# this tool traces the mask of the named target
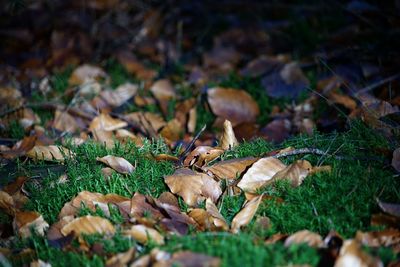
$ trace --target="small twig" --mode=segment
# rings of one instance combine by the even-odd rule
[[[182,165],[183,162],[186,157],[190,152],[195,143],[199,138],[201,134],[205,131],[206,127],[206,123],[193,138],[189,144],[187,146],[184,152],[180,155],[179,160],[179,165]]]
[[[329,154],[325,151],[319,149],[313,148],[303,148],[299,149],[295,149],[290,151],[277,154],[271,157],[276,158],[280,158],[285,157],[302,154],[312,154],[326,156],[330,156],[335,158],[336,159],[343,159],[345,158],[341,156],[337,156]]]
[[[393,75],[384,79],[369,85],[357,91],[356,95],[358,95],[372,90],[385,84],[393,81],[399,78],[400,77],[400,73]]]

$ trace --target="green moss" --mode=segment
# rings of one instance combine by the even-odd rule
[[[14,121],[11,121],[8,127],[7,131],[5,131],[4,135],[9,137],[15,139],[19,140],[23,138],[25,134],[25,131],[18,121],[12,120]]]
[[[131,74],[127,72],[125,68],[114,59],[111,59],[106,62],[105,66],[105,70],[110,77],[111,79],[111,87],[114,88],[118,87],[118,86],[127,82],[138,83],[139,81]]]
[[[166,246],[161,248],[171,252],[182,250],[189,250],[221,258],[221,266],[286,266],[292,264],[309,264],[312,266],[316,266],[319,260],[319,257],[316,250],[303,245],[299,246],[294,246],[287,248],[280,244],[271,245],[255,244],[253,238],[245,234],[235,235],[224,233],[200,233],[196,235],[179,237],[173,236]]]
[[[113,254],[127,251],[128,249],[132,247],[136,244],[132,239],[122,235],[119,231],[114,236],[110,237],[105,237],[105,236],[101,234],[85,235],[83,236],[84,240],[88,243],[89,246],[93,246],[95,244],[102,244],[105,253],[109,254]]]

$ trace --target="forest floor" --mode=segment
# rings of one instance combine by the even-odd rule
[[[326,5],[236,3],[232,4],[186,4],[134,5],[109,1],[88,1],[80,5],[39,1],[35,4],[21,1],[21,5],[9,5],[3,12],[2,29],[0,93],[0,263],[4,266],[165,266],[294,266],[398,266],[400,262],[400,178],[399,109],[400,99],[396,26],[400,21],[394,4],[373,5],[359,1],[337,4],[334,12]]]

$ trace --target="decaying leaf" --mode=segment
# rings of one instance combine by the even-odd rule
[[[114,147],[115,143],[113,137],[113,132],[111,131],[109,131],[97,129],[92,131],[93,137],[94,140],[101,144],[110,149]]]
[[[100,95],[110,106],[114,107],[118,107],[120,106],[130,99],[136,94],[138,90],[138,86],[130,83],[126,83],[119,86],[114,90],[105,90],[100,93]]]
[[[8,214],[14,216],[14,214],[16,210],[14,201],[12,197],[7,192],[0,190],[0,209],[2,209]]]
[[[278,159],[270,157],[265,158],[261,158],[251,166],[243,176],[243,177],[237,186],[243,190],[247,192],[255,193],[258,189],[265,185],[268,181],[272,181],[274,175],[286,168],[286,165],[284,164]]]
[[[170,81],[166,79],[156,81],[151,87],[150,90],[154,96],[158,101],[170,100],[176,98],[176,94],[175,89]]]
[[[12,159],[24,155],[34,147],[37,140],[37,136],[28,136],[26,137],[25,137],[20,141],[15,144],[12,148],[4,151],[1,151],[0,154],[1,156],[7,159]]]
[[[198,146],[185,158],[184,163],[185,166],[190,166],[194,165],[198,167],[200,167],[217,158],[224,153],[224,150],[220,148],[216,147],[215,148],[208,146]]]
[[[80,66],[74,70],[69,79],[69,84],[72,85],[79,85],[85,83],[91,82],[98,81],[101,79],[105,79],[107,78],[107,74],[102,69],[98,67],[85,64],[85,65]]]
[[[238,178],[247,168],[255,162],[257,161],[257,158],[252,157],[248,157],[246,158],[242,158],[223,161],[217,163],[209,167],[203,167],[203,171],[212,175],[221,180],[229,179],[230,180],[234,180]]]
[[[275,174],[273,178],[271,178],[275,181],[283,179],[288,179],[294,187],[299,186],[310,172],[312,171],[312,166],[308,161],[304,160],[299,160],[291,164],[284,169]]]
[[[131,248],[124,252],[119,253],[113,256],[106,261],[106,267],[118,267],[127,266],[128,263],[134,258],[136,249],[132,247]]]
[[[132,173],[135,169],[133,165],[125,159],[121,157],[111,156],[113,155],[108,155],[101,158],[97,157],[96,160],[101,162],[107,165],[112,168],[118,172],[123,174],[127,174]]]
[[[215,226],[219,229],[226,231],[230,228],[229,227],[223,216],[222,216],[218,210],[218,209],[211,199],[208,198],[206,201],[206,210],[212,217],[213,222]]]
[[[143,145],[143,141],[140,137],[125,129],[117,129],[114,137],[122,143],[127,143],[129,140],[136,144],[139,147]]]
[[[247,225],[252,219],[257,211],[258,208],[262,200],[263,196],[264,195],[260,195],[247,202],[238,214],[236,214],[232,221],[231,230],[234,234],[239,232],[241,227]]]
[[[66,158],[75,156],[73,155],[75,154],[66,148],[60,146],[50,145],[49,146],[35,145],[31,150],[26,153],[26,156],[36,160],[40,160],[53,161],[64,162]]]
[[[113,225],[112,225],[110,221],[104,218],[96,216],[87,215],[87,216],[80,217],[73,220],[67,224],[61,229],[61,233],[65,236],[73,232],[77,235],[86,234],[93,234],[97,233],[102,234],[109,234],[111,235],[115,233],[115,229]]]
[[[112,118],[111,116],[107,114],[101,113],[101,114],[94,118],[90,124],[89,128],[91,131],[96,130],[100,130],[111,131],[126,127],[127,123],[126,122],[119,119]]]
[[[126,120],[138,125],[142,128],[142,131],[150,134],[154,133],[153,134],[157,133],[160,129],[166,125],[166,123],[162,117],[158,114],[153,113],[149,112],[135,112],[127,114],[124,117]]]
[[[76,119],[67,112],[59,109],[57,109],[55,113],[55,115],[53,123],[53,127],[58,130],[64,132],[64,131],[72,133],[76,131],[79,127],[77,124]]]
[[[388,229],[380,231],[365,232],[357,231],[355,239],[361,243],[363,245],[370,247],[378,247],[382,246],[387,247],[397,246],[399,251],[400,249],[400,231],[396,229]]]
[[[167,176],[164,178],[166,183],[170,189],[172,193],[180,195],[189,206],[197,206],[202,201],[206,198],[211,198],[215,203],[219,197],[222,193],[219,183],[214,180],[209,176],[205,174],[195,172],[189,169],[184,168],[176,171],[173,175]]]
[[[378,259],[373,257],[362,250],[361,245],[357,240],[350,239],[345,241],[344,242],[340,250],[339,256],[336,261],[334,267],[352,267],[356,266],[365,267],[383,267],[382,262]]]
[[[232,126],[231,122],[229,120],[225,120],[224,125],[223,123],[224,130],[222,135],[220,139],[220,147],[225,150],[227,150],[231,149],[239,144],[237,140],[234,132]]]
[[[30,236],[31,236],[31,232],[32,228],[37,234],[44,236],[44,232],[49,226],[49,225],[43,218],[39,213],[31,211],[17,211],[15,214],[13,225],[16,232],[18,232],[21,237],[26,238]]]
[[[323,246],[323,242],[322,238],[319,234],[306,230],[301,230],[289,236],[285,241],[285,246],[290,246],[294,244],[300,244],[305,243],[309,246],[318,248]]]
[[[246,91],[226,88],[215,87],[217,88],[212,88],[207,91],[208,101],[213,112],[213,113],[219,117],[230,120],[233,126],[235,126],[243,122],[254,122],[259,114],[259,108],[257,103]]]
[[[172,119],[164,126],[160,132],[160,135],[170,142],[177,141],[179,140],[183,132],[183,128],[179,121],[176,119]]]
[[[159,232],[152,228],[148,227],[144,225],[134,225],[128,229],[123,231],[124,236],[125,235],[130,236],[134,239],[143,244],[147,244],[150,240],[159,245],[163,245],[164,243],[164,238]]]

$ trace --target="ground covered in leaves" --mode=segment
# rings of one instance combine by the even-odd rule
[[[229,4],[173,3],[133,4],[129,2],[89,0],[82,4],[40,1],[14,1],[5,7],[0,20],[6,30],[2,30],[0,85],[0,263],[4,266],[197,266],[398,266],[400,262],[400,185],[399,110],[400,98],[396,43],[399,5],[387,3],[373,5],[364,1],[334,2],[336,9],[316,1],[315,5],[271,3],[267,4],[237,2]]]

